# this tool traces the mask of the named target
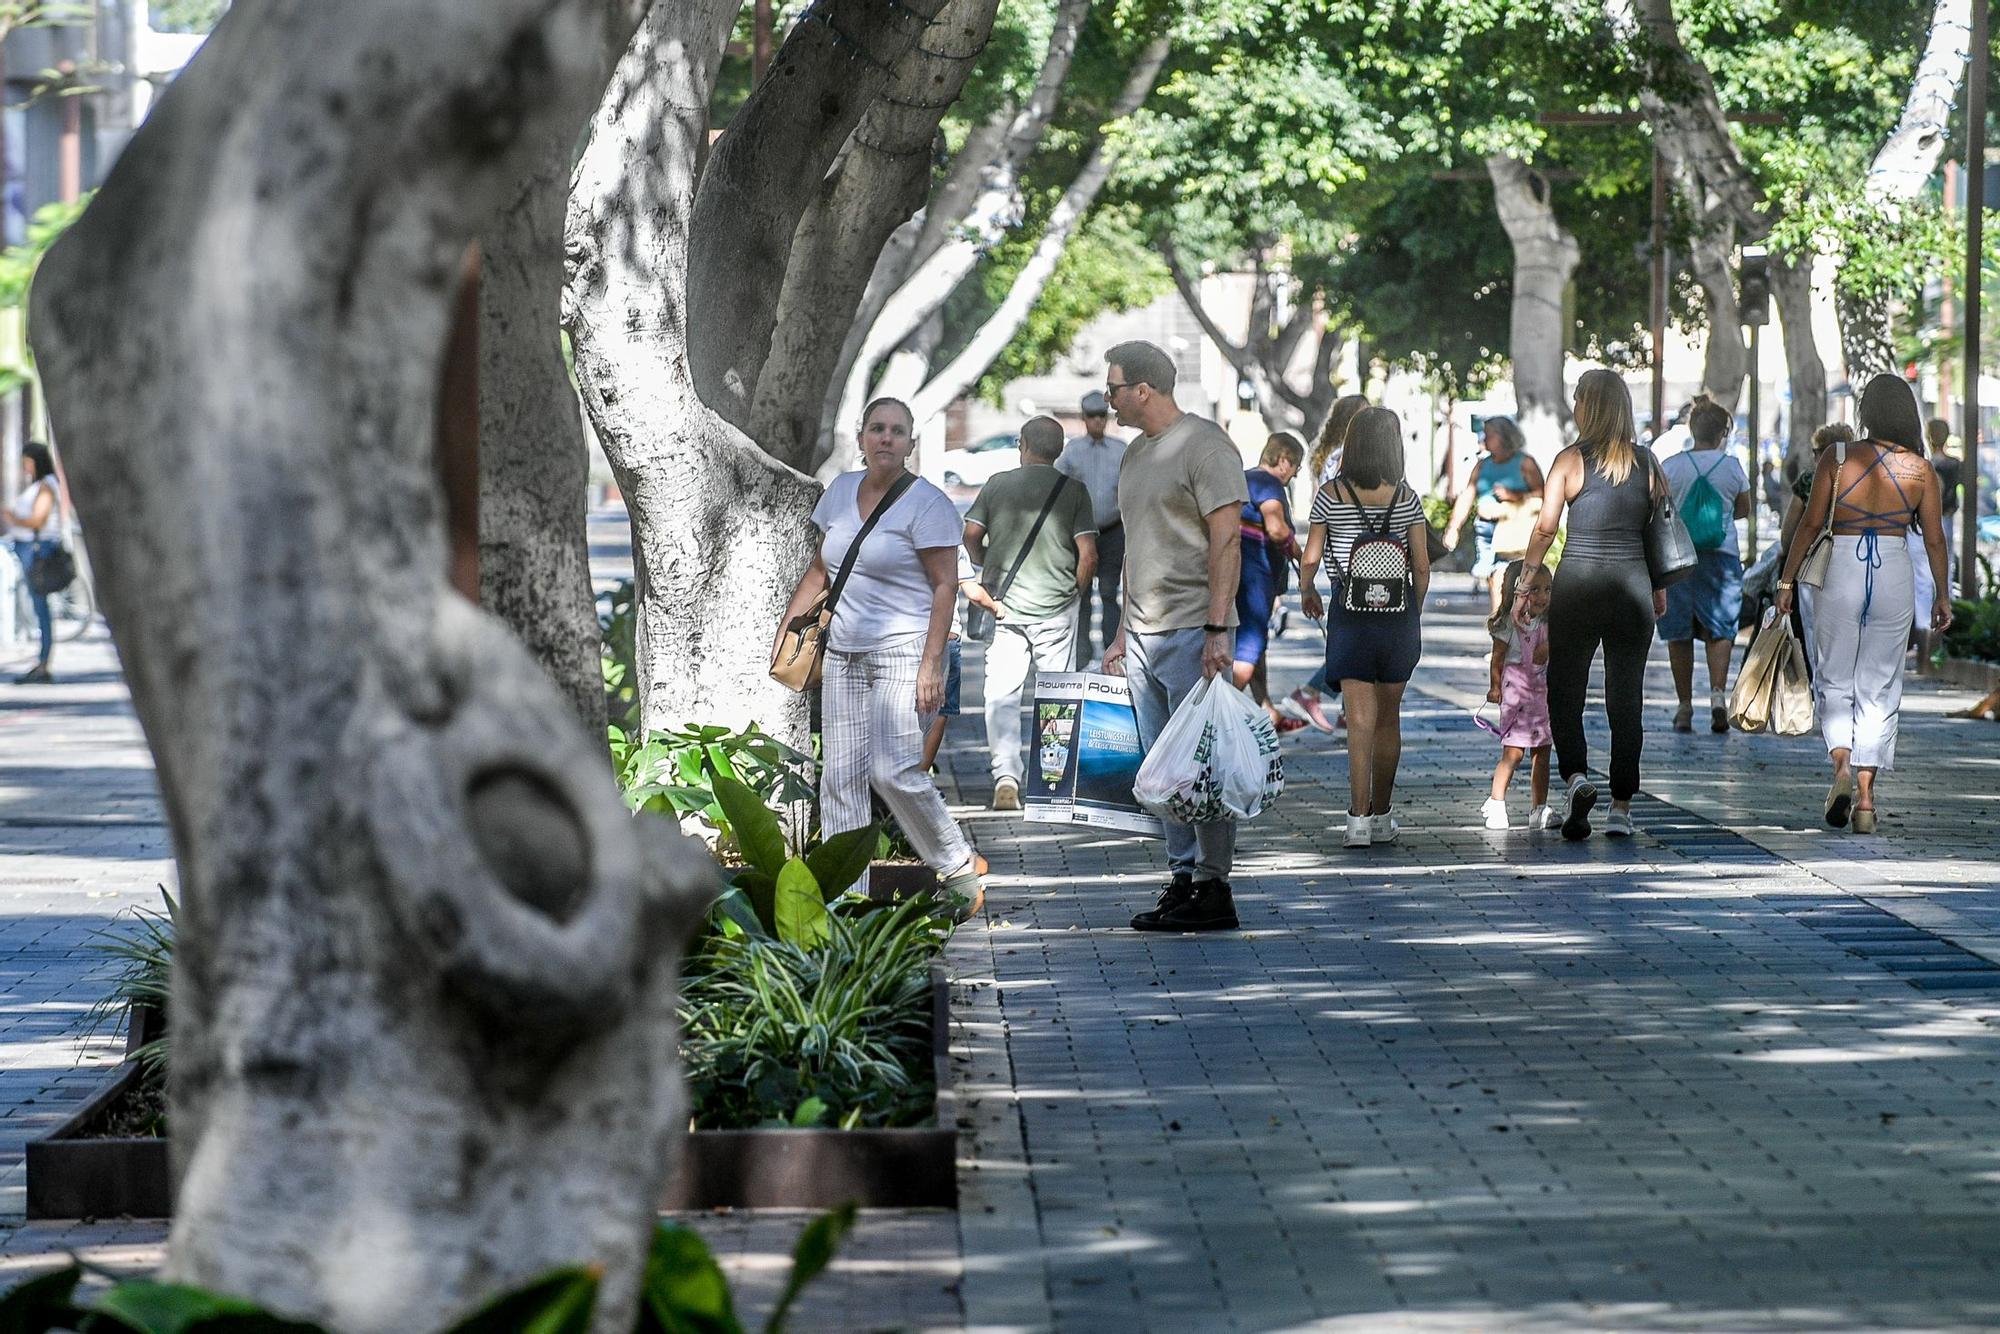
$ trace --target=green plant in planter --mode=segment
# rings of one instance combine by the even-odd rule
[[[810,947],[828,938],[829,904],[851,888],[866,869],[879,834],[872,825],[833,836],[795,855],[790,849],[775,815],[746,785],[720,775],[713,782],[715,797],[745,865],[726,872],[730,888],[718,908],[725,933],[733,926],[749,929],[742,910],[745,906],[763,932],[789,944]]]
[[[933,1088],[929,967],[950,931],[930,898],[921,898],[857,915],[831,914],[826,918],[826,938],[814,948],[755,934],[711,935],[690,961],[681,994],[682,1056],[697,1126],[712,1129],[773,1125],[895,1126],[920,1122],[930,1111]]]
[[[80,1334],[329,1334],[319,1325],[282,1318],[245,1301],[198,1288],[143,1280],[122,1282],[80,1305],[75,1296],[85,1268],[77,1263],[64,1270],[28,1280],[0,1298],[0,1332],[7,1334],[54,1334],[75,1329]],[[633,1334],[743,1334],[727,1280],[703,1239],[691,1229],[663,1223],[656,1231],[647,1262]],[[442,1334],[588,1334],[596,1302],[600,1273],[590,1267],[556,1271],[497,1298]],[[804,1228],[795,1246],[789,1280],[764,1327],[765,1334],[781,1334],[801,1293],[829,1266],[856,1219],[851,1203],[821,1216]]]
[[[163,886],[159,887],[165,910],[133,909],[136,925],[122,929],[116,927],[94,932],[93,948],[118,963],[110,992],[92,1007],[88,1021],[92,1033],[106,1021],[121,1027],[130,1022],[135,1010],[150,1010],[162,1021],[159,1035],[144,1043],[133,1054],[149,1083],[163,1082],[170,1048],[163,1027],[167,1010],[175,936],[178,923],[178,902]]]
[[[787,746],[754,727],[740,733],[720,726],[696,726],[656,733],[636,741],[624,732],[614,731],[609,741],[619,781],[630,809],[658,813],[677,820],[696,815],[716,831],[726,851],[736,839],[713,788],[717,779],[727,778],[752,789],[761,804],[783,812],[788,842],[796,849],[810,841],[816,822],[816,776],[813,758]]]

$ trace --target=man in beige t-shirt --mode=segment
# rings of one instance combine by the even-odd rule
[[[1240,453],[1217,423],[1182,412],[1175,400],[1176,368],[1167,353],[1147,342],[1128,342],[1107,351],[1106,394],[1120,424],[1142,432],[1129,443],[1119,473],[1118,500],[1126,538],[1123,617],[1116,637],[1104,654],[1104,670],[1127,677],[1141,741],[1149,749],[1183,699],[1200,680],[1232,672],[1234,651],[1235,603],[1241,561],[1240,512],[1248,493]],[[1165,822],[1171,877],[1154,908],[1133,917],[1134,929],[1160,931],[1225,930],[1239,925],[1228,880],[1233,856],[1234,822],[1227,818],[1197,826]]]

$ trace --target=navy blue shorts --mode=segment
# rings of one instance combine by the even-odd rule
[[[1377,684],[1407,683],[1411,678],[1422,653],[1420,611],[1414,607],[1399,613],[1352,612],[1343,608],[1341,586],[1336,584],[1326,605],[1326,678],[1332,683],[1348,680]]]
[[[1238,621],[1233,660],[1240,663],[1255,663],[1263,657],[1268,643],[1270,621],[1280,589],[1278,579],[1261,544],[1254,545],[1246,541],[1235,605]]]
[[[1670,642],[1733,640],[1738,632],[1743,593],[1743,568],[1739,558],[1719,549],[1698,553],[1698,563],[1692,575],[1667,587],[1666,612],[1658,621],[1658,638]]]
[[[947,656],[944,701],[939,713],[941,717],[959,716],[961,712],[961,693],[962,661],[961,640],[950,637],[947,642]]]

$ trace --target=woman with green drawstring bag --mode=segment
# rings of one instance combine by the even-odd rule
[[[1693,640],[1703,640],[1709,677],[1710,731],[1720,734],[1729,730],[1728,675],[1742,607],[1743,569],[1738,549],[1736,520],[1747,517],[1754,496],[1743,465],[1724,446],[1733,423],[1730,412],[1704,397],[1688,413],[1691,448],[1661,459],[1661,468],[1697,553],[1698,562],[1692,574],[1667,588],[1667,609],[1659,624],[1659,636],[1666,641],[1679,705],[1672,724],[1678,733],[1693,730]]]

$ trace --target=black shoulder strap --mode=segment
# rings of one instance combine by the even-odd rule
[[[832,612],[849,577],[863,543],[878,521],[917,480],[915,474],[906,474],[895,482],[863,523],[842,562],[836,577],[827,595],[826,610]]]
[[[996,600],[1004,601],[1005,596],[1037,539],[1054,505],[1066,486],[1071,485],[1071,478],[1059,473],[1056,482],[1042,506],[1038,515],[1009,568],[998,585],[986,585]]]

